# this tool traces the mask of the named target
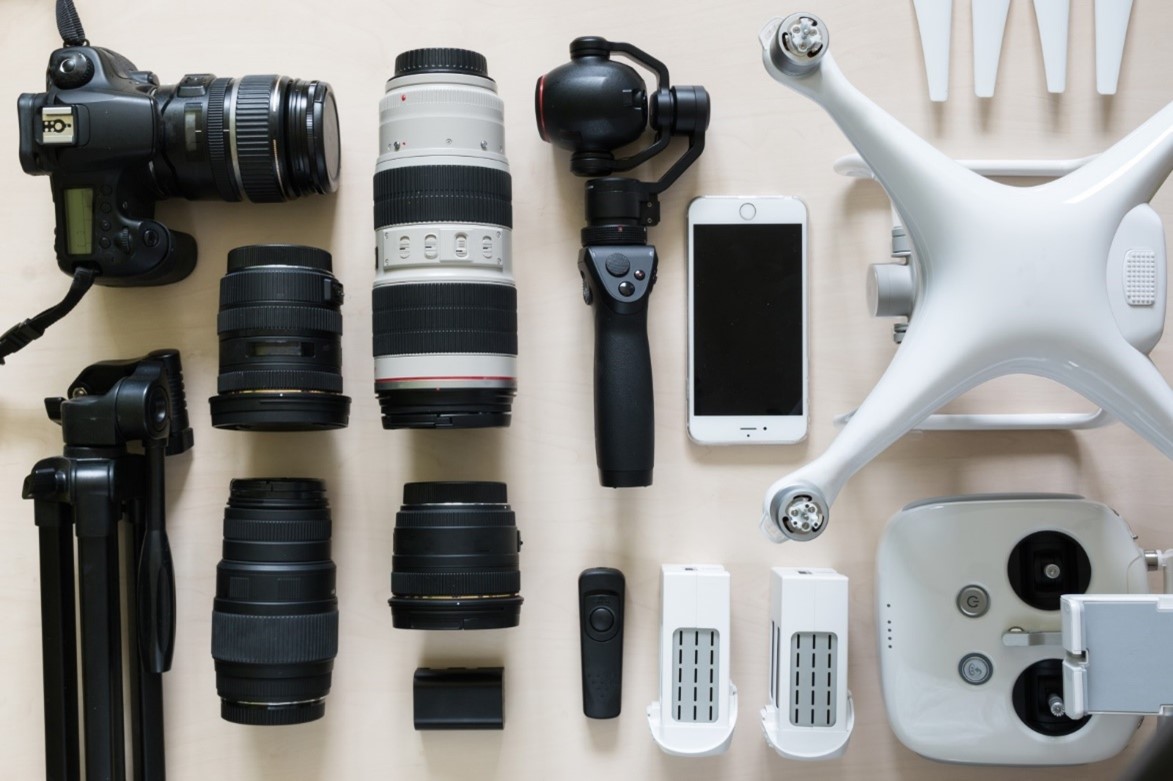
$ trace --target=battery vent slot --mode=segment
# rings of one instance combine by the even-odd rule
[[[702,628],[681,628],[673,634],[673,691],[672,714],[675,721],[690,723],[712,723],[718,720],[718,694],[719,634],[716,629]]]
[[[836,634],[825,632],[804,632],[791,635],[790,653],[793,661],[790,706],[790,722],[796,726],[828,727],[836,724],[836,705],[835,700],[838,645]]]

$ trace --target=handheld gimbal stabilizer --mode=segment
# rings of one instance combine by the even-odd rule
[[[709,93],[701,86],[669,86],[669,71],[662,63],[630,44],[611,42],[599,37],[580,37],[570,44],[571,61],[538,78],[535,99],[538,128],[542,139],[571,151],[571,172],[591,178],[586,184],[586,226],[582,231],[578,265],[583,283],[583,301],[595,307],[595,416],[596,452],[601,484],[608,487],[650,486],[654,459],[654,418],[651,366],[647,332],[647,305],[656,277],[658,259],[654,246],[647,244],[647,227],[660,223],[659,196],[702,154],[710,113]],[[650,182],[610,174],[635,168],[665,149],[673,136],[687,136],[689,148],[659,180]],[[655,72],[659,81],[650,99],[643,80],[633,68],[610,59],[612,53],[625,55]],[[613,151],[637,140],[649,122],[656,134],[652,144],[632,156],[616,160]]]
[[[194,440],[188,423],[179,352],[161,349],[137,360],[100,362],[87,367],[70,386],[67,399],[46,398],[47,415],[63,427],[64,455],[40,460],[24,482],[23,497],[35,500],[35,518],[39,531],[47,778],[62,781],[77,781],[80,775],[73,530],[77,536],[86,779],[125,779],[122,669],[120,575],[127,576],[132,741],[135,777],[159,781],[164,778],[162,673],[170,668],[175,629],[174,573],[165,527],[164,457],[190,450]],[[119,564],[118,521],[125,516],[130,523],[135,560]],[[127,452],[131,441],[142,444],[143,454]]]

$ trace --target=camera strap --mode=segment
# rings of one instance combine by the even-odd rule
[[[58,29],[63,41],[64,46],[83,46],[88,44],[79,16],[72,0],[59,0],[56,4],[56,16]]]
[[[24,320],[0,336],[0,365],[4,364],[5,357],[23,348],[43,335],[45,330],[72,311],[92,285],[98,273],[92,269],[80,266],[75,269],[73,281],[68,292],[61,302],[45,310],[32,318]]]

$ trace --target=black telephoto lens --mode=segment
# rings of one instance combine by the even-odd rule
[[[330,557],[331,519],[323,481],[318,479],[233,479],[224,519],[223,559],[218,566],[212,625],[212,646],[222,719],[239,724],[280,725],[304,723],[323,717],[338,645],[338,610],[335,589],[336,568]]]
[[[390,601],[393,623],[396,628],[423,629],[491,629],[518,626],[521,603],[519,561],[521,541],[504,482],[419,482],[404,485],[404,504],[396,515]]]
[[[331,254],[318,248],[292,245],[252,245],[233,249],[228,256],[228,273],[221,279],[218,330],[220,339],[218,395],[210,399],[213,425],[218,428],[273,431],[333,429],[347,426],[351,398],[342,395],[341,352],[343,285],[331,274]]]
[[[331,86],[322,81],[306,81],[278,75],[251,75],[240,78],[217,78],[209,74],[187,74],[179,84],[159,87],[157,95],[162,119],[165,164],[153,167],[161,188],[169,194],[178,194],[190,199],[219,198],[226,201],[281,202],[313,193],[335,192],[340,171],[340,139],[337,109]]]

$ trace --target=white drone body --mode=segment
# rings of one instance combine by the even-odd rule
[[[1147,204],[1173,169],[1173,103],[1112,147],[1065,176],[1031,188],[997,183],[954,161],[887,114],[851,85],[827,51],[827,29],[810,13],[772,20],[760,34],[765,67],[773,78],[818,102],[832,116],[887,192],[906,229],[911,244],[909,282],[916,307],[897,353],[884,375],[825,452],[767,489],[761,528],[774,541],[813,539],[826,527],[830,505],[849,478],[883,450],[955,397],[990,379],[1011,374],[1039,375],[1066,385],[1130,427],[1168,456],[1173,458],[1173,391],[1146,355],[1155,343],[1151,313],[1159,301],[1163,325],[1165,247],[1156,214]],[[1118,232],[1133,235],[1139,223],[1152,246],[1117,248],[1118,261],[1110,261]]]

